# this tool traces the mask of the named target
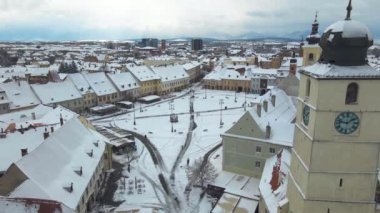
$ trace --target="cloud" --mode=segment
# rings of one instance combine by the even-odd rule
[[[319,21],[323,27],[345,17],[347,0],[338,0],[334,1],[328,0],[311,1],[297,0],[233,0],[149,0],[19,0],[0,0],[0,38],[8,38],[17,37],[29,38],[38,37],[61,40],[68,37],[81,39],[99,37],[99,39],[133,38],[145,36],[159,37],[194,36],[220,37],[237,36],[253,32],[268,34],[286,34],[297,31],[309,30],[314,17],[315,10],[319,10]],[[366,23],[378,38],[378,27],[376,21],[380,19],[380,15],[375,8],[380,8],[380,0],[368,0],[364,1],[354,1],[353,19]]]

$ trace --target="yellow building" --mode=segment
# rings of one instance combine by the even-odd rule
[[[132,73],[133,76],[139,81],[140,85],[140,89],[139,93],[141,97],[149,95],[157,94],[160,88],[161,80],[160,82],[160,77],[149,68],[150,67],[144,66],[129,66],[128,65],[127,70]]]
[[[370,213],[377,212],[376,194],[378,186],[378,175],[380,146],[378,125],[380,121],[380,100],[377,93],[380,89],[380,73],[366,64],[366,57],[367,49],[373,44],[373,40],[367,27],[350,19],[351,8],[351,0],[347,10],[347,16],[345,20],[336,22],[325,31],[320,43],[323,51],[321,61],[300,71],[300,84],[297,108],[297,117],[288,188],[289,213]]]

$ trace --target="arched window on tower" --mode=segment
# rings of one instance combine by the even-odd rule
[[[347,87],[346,95],[346,99],[345,103],[348,104],[355,104],[357,103],[358,91],[359,88],[357,83],[350,83]]]
[[[315,60],[314,59],[314,54],[312,53],[311,52],[308,56],[308,60],[311,61]]]

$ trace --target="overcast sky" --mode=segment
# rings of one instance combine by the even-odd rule
[[[0,0],[0,40],[29,40],[33,39],[50,40],[97,39],[122,39],[146,37],[166,38],[171,37],[208,37],[223,38],[258,33],[277,35],[284,35],[298,31],[310,30],[310,25],[314,18],[315,11],[319,11],[320,32],[330,24],[345,17],[348,0]],[[380,0],[353,0],[353,7],[352,18],[366,24],[377,38],[380,38]]]

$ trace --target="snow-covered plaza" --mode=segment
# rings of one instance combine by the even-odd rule
[[[113,197],[113,201],[124,201],[118,208],[119,210],[148,209],[155,209],[159,212],[210,212],[212,208],[211,200],[206,196],[201,196],[202,191],[201,187],[188,187],[189,181],[185,169],[197,159],[202,158],[209,152],[209,158],[219,174],[222,170],[221,134],[226,131],[243,115],[246,110],[252,110],[252,106],[257,102],[257,95],[214,90],[207,90],[196,87],[179,93],[175,93],[173,98],[167,99],[151,104],[144,104],[136,103],[134,113],[132,108],[127,113],[94,122],[94,125],[117,129],[122,129],[134,132],[146,138],[153,149],[154,154],[148,150],[147,144],[136,138],[137,150],[129,163],[126,155],[114,155],[114,160],[124,165],[122,173],[123,177],[118,180],[118,187]],[[170,116],[173,113],[178,115],[178,122],[170,123]],[[195,124],[191,125],[193,116]],[[193,113],[191,109],[191,102],[193,106]],[[211,150],[216,147],[215,151]]]

